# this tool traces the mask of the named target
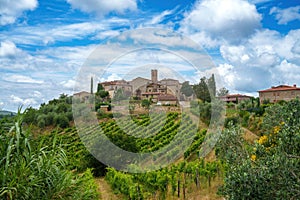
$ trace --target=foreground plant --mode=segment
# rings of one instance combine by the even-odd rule
[[[1,199],[93,199],[97,198],[96,186],[93,181],[91,172],[88,170],[81,175],[76,175],[66,169],[67,159],[64,151],[54,138],[51,146],[42,146],[43,142],[39,143],[32,139],[29,131],[23,131],[22,126],[23,114],[22,116],[20,108],[14,122],[14,123],[9,132],[0,135],[0,181],[1,179],[0,196]]]
[[[224,185],[220,191],[228,199],[287,199],[294,200],[299,199],[300,195],[300,122],[299,118],[300,114],[300,100],[294,100],[282,106],[281,111],[277,116],[271,115],[267,111],[264,122],[265,123],[271,122],[272,126],[268,124],[269,130],[260,137],[254,145],[244,144],[241,133],[238,128],[232,127],[225,131],[220,140],[219,147],[221,150],[219,156],[227,165],[226,174],[224,180]],[[269,111],[273,111],[271,106]],[[267,118],[272,117],[272,120]],[[274,107],[278,107],[276,104]],[[231,148],[233,145],[235,148]]]

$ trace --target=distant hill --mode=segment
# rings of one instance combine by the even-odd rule
[[[4,110],[0,110],[0,118],[14,116],[17,114],[14,112]]]

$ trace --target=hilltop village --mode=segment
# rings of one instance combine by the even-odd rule
[[[180,101],[188,101],[197,99],[197,95],[193,92],[194,86],[189,84],[189,82],[180,83],[178,80],[169,78],[158,80],[158,69],[151,69],[151,79],[139,77],[129,81],[125,80],[119,80],[107,81],[98,83],[97,93],[105,91],[107,96],[103,96],[111,99],[120,100],[131,97],[135,100],[148,100],[151,104],[162,105],[177,106]],[[295,85],[291,86],[287,85],[272,86],[271,88],[260,90],[258,91],[260,103],[273,103],[281,101],[289,101],[300,96],[300,88]],[[209,93],[215,95],[216,95],[219,100],[229,103],[237,103],[245,100],[249,100],[255,97],[243,94],[229,94],[227,89],[226,93],[216,94],[216,91]],[[93,92],[91,88],[91,92],[82,91],[74,94],[74,97],[80,98],[83,102],[88,100]],[[186,92],[187,87],[192,92]]]

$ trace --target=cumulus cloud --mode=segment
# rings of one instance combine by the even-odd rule
[[[13,42],[9,41],[2,41],[0,44],[0,58],[3,57],[13,57],[20,51]]]
[[[38,1],[36,0],[20,0],[16,1],[12,0],[0,0],[0,6],[1,4],[0,11],[0,25],[5,25],[14,23],[17,18],[25,11],[28,10],[33,10],[37,7],[38,3]]]
[[[10,98],[13,103],[20,105],[28,106],[35,105],[37,104],[36,100],[32,98],[29,98],[23,99],[17,96],[13,95],[11,95]]]
[[[246,1],[242,0],[205,0],[197,2],[191,12],[186,13],[184,19],[181,24],[181,31],[189,35],[198,34],[199,38],[199,32],[204,32],[200,34],[202,41],[198,41],[206,46],[213,46],[214,44],[207,43],[207,38],[212,41],[216,40],[225,40],[229,42],[239,42],[244,39],[248,37],[255,32],[255,30],[261,27],[260,20],[261,22],[262,17],[257,11],[255,6]]]
[[[285,36],[281,36],[278,32],[274,31],[266,30],[260,30],[255,33],[248,41],[242,44],[238,45],[227,45],[225,44],[220,47],[220,51],[223,58],[224,58],[229,62],[235,65],[240,66],[246,65],[249,66],[266,68],[273,67],[278,64],[284,59],[295,60],[293,61],[299,60],[297,46],[300,40],[300,30],[294,30],[290,32]]]
[[[297,65],[293,63],[289,62],[285,59],[273,69],[273,79],[277,82],[288,84],[294,84],[298,82],[299,84],[300,76],[300,65]]]
[[[272,75],[270,71],[269,70],[257,67],[246,67],[248,66],[239,67],[226,63],[222,64],[220,64],[217,68],[219,73],[220,81],[222,83],[221,87],[225,87],[229,89],[231,93],[245,93],[245,92],[249,94],[252,93],[252,95],[258,95],[254,92],[269,85],[272,81]]]
[[[262,88],[270,87],[270,85],[287,84],[292,84],[297,83],[300,78],[300,57],[297,49],[297,45],[300,40],[300,30],[296,30],[290,31],[287,35],[283,36],[276,31],[264,30],[259,30],[246,42],[238,45],[222,45],[220,48],[221,55],[226,60],[227,64],[220,65],[218,68],[224,77],[225,82],[230,89],[241,91],[255,91]]]
[[[291,7],[284,9],[278,8],[280,7],[275,7],[271,8],[270,13],[271,15],[275,15],[275,18],[278,22],[278,24],[282,24],[285,25],[290,22],[296,20],[300,20],[300,6],[294,6],[296,7]]]
[[[73,8],[78,9],[84,12],[93,13],[95,13],[101,16],[111,12],[114,12],[123,13],[128,10],[133,11],[137,9],[137,4],[136,0],[121,0],[123,1],[117,0],[108,0],[110,1],[104,0],[84,0],[86,1],[78,0],[67,0],[67,2],[71,4]]]
[[[69,89],[69,90],[73,89],[75,85],[75,81],[73,80],[66,80],[68,81],[63,81],[60,83],[65,89]]]

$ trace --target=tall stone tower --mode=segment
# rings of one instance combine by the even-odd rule
[[[156,69],[152,69],[151,72],[151,79],[153,83],[157,83],[158,81],[157,70]]]

